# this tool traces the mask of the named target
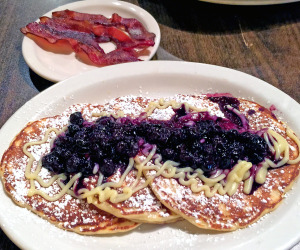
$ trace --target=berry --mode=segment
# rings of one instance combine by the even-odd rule
[[[61,164],[58,156],[56,152],[52,152],[46,155],[42,158],[42,165],[47,167],[48,170],[55,173],[60,173]]]
[[[83,118],[81,113],[79,112],[74,112],[76,113],[72,113],[70,116],[70,122],[71,124],[81,126],[83,123]]]
[[[106,177],[110,176],[114,173],[115,169],[115,165],[113,161],[112,160],[107,158],[106,160],[105,158],[103,162],[101,166],[100,164],[100,170],[102,174]]]
[[[80,129],[80,127],[78,125],[74,124],[70,124],[68,127],[68,135],[72,136],[76,134],[74,133],[77,133]]]

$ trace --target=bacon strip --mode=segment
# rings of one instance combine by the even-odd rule
[[[139,61],[139,59],[132,53],[126,51],[120,50],[116,50],[106,54],[104,52],[93,38],[93,34],[88,34],[83,32],[69,31],[58,31],[51,28],[44,24],[34,23],[29,23],[26,27],[21,29],[22,33],[25,34],[29,33],[45,39],[51,43],[55,43],[59,40],[65,40],[69,42],[73,49],[77,53],[82,52],[86,53],[91,61],[97,65],[102,66],[115,64],[120,63]]]
[[[93,26],[90,22],[86,21],[80,21],[69,19],[53,19],[45,16],[41,16],[43,17],[40,17],[40,22],[38,23],[45,24],[46,24],[55,28],[62,29],[60,28],[70,29],[82,32],[90,33],[94,33],[91,31],[93,30]]]
[[[102,54],[105,54],[99,45],[95,40],[95,36],[93,34],[89,34],[84,32],[74,31],[63,29],[59,29],[56,27],[46,24],[36,23],[34,22],[29,24],[24,28],[20,29],[22,33],[25,34],[29,33],[46,39],[49,43],[55,43],[59,40],[67,40],[75,51],[75,52],[79,52],[82,47],[90,47],[89,51],[95,50]]]
[[[154,44],[155,34],[153,33],[148,32],[145,28],[137,19],[131,18],[123,18],[117,14],[115,12],[112,16],[112,23],[116,25],[123,26],[124,26],[126,30],[130,35],[133,39],[140,40],[152,41],[154,46]]]
[[[61,30],[62,29],[69,29],[89,33],[93,33],[95,36],[97,42],[99,43],[112,41],[116,43],[118,49],[125,48],[123,49],[130,50],[136,48],[142,48],[151,46],[155,45],[153,41],[140,41],[133,39],[121,30],[113,26],[96,25],[86,20],[82,21],[67,19],[57,18],[53,19],[45,16],[40,18],[40,23],[45,24],[52,28]]]
[[[119,64],[120,63],[131,62],[142,61],[136,57],[134,53],[134,52],[125,51],[121,49],[117,50],[114,50],[104,55],[101,59],[103,65]]]
[[[125,33],[119,29],[113,26],[107,27],[108,26],[98,25],[94,25],[93,28],[93,33],[97,36],[102,37],[109,37],[117,46],[117,48],[122,48],[128,50],[130,50],[136,48],[142,48],[151,46],[155,45],[153,41],[144,40],[140,41],[133,39]]]
[[[83,32],[91,34],[93,34],[94,28],[95,25],[87,21],[80,21],[69,19],[64,19],[60,18],[54,19],[44,16],[40,18],[40,23],[45,24],[54,29],[58,29],[60,30],[65,29]],[[110,37],[106,34],[102,33],[104,34],[97,35],[94,37],[95,39],[98,43],[111,41]]]
[[[111,25],[111,19],[105,17],[105,16],[97,14],[98,15],[93,14],[89,14],[72,11],[71,11],[67,9],[62,11],[52,12],[52,17],[55,18],[60,18],[76,20],[81,21],[89,21],[92,23],[100,24],[105,25]]]
[[[41,17],[39,23],[34,22],[21,29],[22,34],[31,34],[35,36],[43,38],[51,44],[55,44],[59,41],[67,41],[71,46],[74,51],[78,54],[84,52],[93,63],[100,66],[122,63],[127,62],[139,61],[136,54],[136,49],[142,49],[154,45],[155,34],[148,32],[138,20],[131,18],[122,18],[117,14],[113,14],[112,18],[107,18],[102,15],[95,15],[66,10],[52,13],[53,18],[45,17]],[[116,50],[106,54],[99,45],[100,43],[113,41],[118,46]],[[125,29],[128,33],[124,32]]]
[[[95,24],[100,24],[106,26],[120,26],[125,28],[125,29],[133,39],[140,40],[146,40],[150,44],[154,45],[155,34],[148,32],[142,24],[137,19],[131,18],[123,18],[115,13],[113,14],[111,20],[101,15],[97,15],[82,13],[77,12],[68,10],[63,11],[53,12],[52,15],[55,18],[62,18],[83,21],[88,21]]]

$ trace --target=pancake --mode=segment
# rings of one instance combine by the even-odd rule
[[[169,223],[174,222],[182,218],[176,214],[162,205],[160,201],[158,200],[149,187],[146,187],[136,192],[128,199],[122,202],[114,203],[109,201],[101,202],[97,199],[94,200],[93,204],[97,207],[114,215],[121,218],[124,218],[143,223],[152,223],[156,224]],[[132,169],[126,177],[121,187],[117,189],[121,193],[123,188],[127,186],[131,186],[136,180],[137,176],[137,171]],[[108,178],[108,181],[118,182],[121,176],[119,172]],[[140,185],[146,181],[144,177],[140,177],[137,186]]]
[[[181,219],[181,217],[171,211],[163,205],[161,203],[155,196],[150,188],[147,186],[132,194],[130,198],[121,202],[112,202],[108,200],[101,202],[97,199],[93,199],[92,203],[99,208],[120,218],[124,218],[142,223],[146,223],[161,224],[174,222]],[[101,114],[100,116],[107,114],[112,114],[116,115],[119,111],[124,115],[128,115],[131,117],[137,117],[146,107],[149,101],[148,99],[138,97],[129,96],[117,98],[102,106],[98,107],[100,111],[93,110],[94,115]],[[128,174],[120,187],[114,189],[121,193],[122,193],[124,187],[132,186],[136,182],[136,186],[142,185],[146,179],[142,176],[137,177],[137,171],[133,168]],[[107,178],[107,182],[117,183],[121,176],[120,172],[116,172],[111,176]],[[98,176],[95,176],[93,181],[94,185],[91,183],[89,189],[93,189],[98,181]],[[82,113],[88,113],[87,111]]]
[[[297,159],[288,165],[268,170],[265,181],[249,194],[244,193],[245,178],[239,184],[235,193],[230,195],[228,193],[224,194],[217,193],[208,198],[204,191],[198,192],[193,192],[190,185],[182,185],[178,179],[165,177],[161,175],[157,176],[157,170],[144,170],[145,175],[149,180],[153,180],[150,185],[151,188],[155,194],[164,205],[190,222],[200,228],[224,231],[230,231],[246,227],[260,219],[264,215],[275,209],[284,198],[286,194],[299,174],[299,139],[296,145],[297,139],[292,140],[287,134],[287,126],[283,123],[277,120],[273,113],[258,104],[247,100],[239,99],[240,103],[240,111],[248,118],[251,129],[260,130],[266,128],[270,128],[286,139],[289,145],[289,159]],[[209,110],[215,114],[219,113],[218,107],[205,98],[201,97],[187,97],[187,102],[197,103],[199,98],[209,106]],[[198,188],[204,185],[200,179],[196,178]]]
[[[95,229],[87,218],[78,223],[78,217],[60,216],[65,209],[67,214],[76,205],[76,215],[80,216],[83,210],[82,205],[93,215],[97,213],[104,220],[108,218],[104,211],[109,212],[112,219],[115,220],[116,232],[120,229],[125,231],[137,226],[138,222],[157,223],[165,223],[175,221],[181,217],[201,228],[225,231],[230,231],[246,227],[277,207],[299,174],[299,141],[285,124],[277,120],[271,111],[251,101],[239,99],[239,110],[227,104],[225,112],[216,102],[211,101],[207,95],[196,96],[179,95],[161,100],[130,96],[116,98],[104,105],[81,104],[72,106],[60,116],[42,119],[28,125],[17,137],[2,158],[1,173],[5,189],[18,205],[26,207],[60,227],[80,233],[85,229],[89,234],[110,231],[105,229]],[[228,129],[233,126],[226,117],[230,114],[236,114],[233,118],[241,122],[238,130],[253,134],[256,130],[258,138],[265,136],[269,149],[276,157],[276,163],[266,160],[256,165],[241,159],[231,169],[223,169],[219,174],[217,169],[213,177],[206,176],[200,168],[187,168],[166,158],[164,163],[156,145],[148,143],[145,137],[138,139],[139,146],[137,155],[129,157],[127,168],[120,167],[114,168],[113,174],[105,175],[99,164],[91,165],[93,175],[85,178],[80,185],[81,172],[72,174],[67,178],[64,174],[55,175],[56,181],[49,187],[41,187],[34,171],[46,182],[53,175],[37,161],[50,150],[50,142],[52,138],[63,138],[70,130],[57,131],[67,126],[70,113],[80,111],[85,120],[82,125],[83,130],[90,126],[98,128],[93,122],[99,117],[112,120],[121,124],[138,124],[147,117],[146,123],[151,120],[168,121],[177,113],[179,124],[173,124],[181,134],[182,126],[191,127],[195,120],[207,117],[211,121],[217,121]],[[31,154],[34,158],[30,173],[26,173],[26,165]],[[84,156],[89,162],[93,154],[89,151]],[[23,147],[28,140],[37,145],[26,145],[24,152]],[[118,226],[119,219],[123,223],[127,223],[127,227]],[[110,128],[99,123],[107,132]],[[108,151],[117,154],[123,152],[114,150]],[[285,166],[277,165],[286,159]],[[111,168],[103,160],[103,166]],[[59,192],[62,196],[51,197]],[[58,146],[54,140],[53,150]],[[154,132],[146,130],[145,133],[151,134]],[[54,212],[58,206],[59,213]],[[117,135],[110,134],[112,139]]]
[[[100,206],[99,202],[94,201],[95,207],[90,200],[88,204],[85,199],[79,199],[72,197],[68,194],[65,195],[57,201],[51,202],[40,196],[36,195],[29,197],[27,194],[30,189],[30,181],[26,179],[25,174],[26,165],[29,157],[23,152],[23,147],[28,141],[37,142],[45,138],[46,130],[55,128],[59,130],[65,127],[68,123],[69,115],[74,112],[79,111],[84,114],[84,118],[90,121],[97,119],[92,117],[92,112],[116,112],[120,109],[121,99],[103,106],[99,105],[81,104],[72,106],[65,111],[62,115],[49,118],[45,118],[27,125],[12,143],[10,147],[3,156],[1,166],[1,174],[5,189],[15,202],[22,207],[26,207],[34,212],[47,219],[59,227],[79,233],[91,234],[98,233],[96,234],[131,230],[138,226],[140,222],[157,223],[168,223],[178,220],[180,217],[163,206],[154,195],[150,188],[146,187],[137,192],[128,200],[124,202],[114,204],[110,202],[103,202]],[[27,148],[33,155],[35,159],[31,171],[33,172],[37,167],[40,158],[50,151],[50,141],[56,137],[55,132],[51,132],[49,138],[46,143],[29,147]],[[41,187],[42,193],[54,195],[59,193],[62,188],[55,183],[47,189]],[[44,168],[41,168],[42,179],[48,180],[54,175]],[[88,184],[92,189],[98,181],[98,175],[89,178]],[[128,177],[134,175],[135,171],[133,169],[126,179],[126,183],[132,183],[135,179]],[[134,112],[134,101],[127,103],[128,111]],[[68,215],[70,206],[76,212],[72,218]],[[139,182],[144,182],[143,177],[140,177]],[[127,220],[122,218],[126,218],[135,220],[135,222]],[[98,220],[101,225],[101,227],[96,225]],[[26,187],[26,189],[21,189],[16,187]],[[88,214],[87,219],[82,215]],[[60,216],[53,215],[53,211]],[[137,108],[142,108],[138,104]],[[120,219],[116,217],[112,215],[117,215]],[[59,203],[66,204],[63,206]]]
[[[112,202],[109,200],[99,202],[99,199],[95,198],[91,201],[95,206],[120,218],[124,218],[141,223],[146,223],[161,224],[174,222],[182,218],[172,211],[171,211],[163,205],[161,203],[155,196],[150,188],[146,186],[133,194],[130,198],[121,202]],[[123,116],[127,115],[131,117],[137,117],[145,108],[150,100],[138,97],[128,96],[114,99],[102,106],[90,106],[82,113],[87,115],[84,117],[88,120],[97,118],[89,118],[88,114],[98,115],[102,116],[106,114],[110,114],[117,115],[120,111]],[[124,187],[132,186],[136,182],[135,186],[138,186],[145,182],[144,176],[137,176],[137,171],[133,168],[128,174],[120,187],[114,189],[121,193],[122,193]],[[106,182],[118,183],[120,176],[120,172],[116,172],[111,176],[107,178]],[[96,174],[90,184],[89,189],[93,189],[98,181],[98,177]]]
[[[4,187],[7,193],[17,205],[24,207],[30,210],[60,228],[82,234],[90,235],[99,234],[104,234],[121,232],[125,232],[136,228],[139,224],[125,219],[121,219],[114,216],[99,209],[93,205],[88,203],[84,200],[77,199],[68,194],[63,195],[61,198],[55,201],[49,201],[38,195],[29,196],[28,192],[30,188],[30,182],[25,176],[26,166],[29,160],[23,151],[23,147],[27,142],[41,140],[47,128],[52,127],[62,128],[67,120],[63,120],[61,116],[50,118],[45,118],[35,122],[30,123],[18,134],[2,157],[0,173]],[[50,148],[49,140],[42,145],[31,146],[27,149],[35,158],[32,171],[33,172],[37,165],[37,162],[41,156],[48,152]],[[52,196],[58,193],[61,189],[55,181],[50,187],[44,188],[40,187],[38,183],[35,184],[37,188]],[[40,173],[41,180],[48,181],[52,175],[47,169],[42,169]]]

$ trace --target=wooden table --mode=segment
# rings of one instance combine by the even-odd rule
[[[161,44],[156,56],[157,60],[181,60],[213,64],[240,70],[264,80],[285,92],[300,103],[300,3],[294,3],[282,5],[249,7],[245,6],[228,6],[212,4],[191,0],[182,1],[174,0],[131,0],[129,1],[140,6],[150,12],[159,23],[162,35]],[[11,115],[28,100],[46,88],[53,84],[43,79],[30,70],[24,61],[21,51],[21,47],[23,36],[19,30],[23,26],[35,20],[43,14],[54,8],[73,1],[68,0],[44,1],[37,0],[17,1],[2,0],[0,8],[0,42],[1,46],[0,55],[0,128]],[[0,229],[0,249],[18,249],[6,236]]]

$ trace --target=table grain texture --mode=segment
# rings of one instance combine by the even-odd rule
[[[161,43],[154,60],[179,60],[197,62],[218,65],[238,70],[257,77],[280,89],[300,103],[300,3],[294,3],[264,6],[230,6],[206,3],[192,0],[128,0],[128,2],[138,5],[152,14],[159,24],[161,31]],[[21,1],[1,0],[0,9],[0,120],[0,129],[11,115],[27,101],[43,90],[52,85],[52,83],[40,77],[29,69],[22,56],[21,48],[23,36],[19,29],[54,8],[73,1],[67,0],[31,0]],[[0,228],[0,249],[19,249],[6,236]],[[293,249],[300,249],[299,244]]]

